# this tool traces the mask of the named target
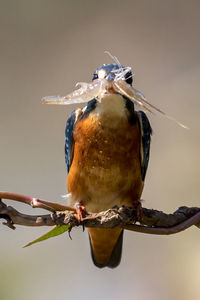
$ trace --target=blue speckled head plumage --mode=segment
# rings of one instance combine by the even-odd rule
[[[114,72],[121,69],[125,69],[125,67],[117,64],[104,64],[96,69],[93,75],[92,81],[93,80],[98,79],[98,71],[103,70],[101,69],[105,70],[108,80],[114,79],[117,72]],[[132,74],[131,70],[128,70],[125,75],[125,80],[128,84],[132,85],[133,80],[132,75]]]

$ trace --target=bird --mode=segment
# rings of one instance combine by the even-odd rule
[[[65,138],[65,158],[67,169],[67,189],[70,196],[70,204],[77,208],[80,218],[84,209],[89,212],[99,213],[115,206],[120,207],[124,205],[137,207],[141,207],[141,198],[147,169],[149,160],[152,129],[147,116],[143,111],[135,109],[135,103],[119,90],[113,89],[112,84],[122,70],[129,70],[123,73],[123,79],[126,85],[131,87],[133,82],[133,76],[131,70],[124,67],[116,63],[112,64],[105,64],[97,68],[93,74],[93,82],[100,80],[105,80],[110,83],[100,95],[90,100],[84,108],[75,109],[70,115],[66,123]],[[109,267],[114,268],[120,264],[122,252],[123,234],[123,229],[119,228],[106,229],[102,228],[88,228],[89,237],[92,259],[95,266],[99,268]]]

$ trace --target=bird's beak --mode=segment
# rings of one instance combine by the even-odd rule
[[[113,78],[112,74],[109,74],[107,78],[106,77],[107,82],[105,90],[105,94],[117,94],[117,92],[113,87],[114,78]]]

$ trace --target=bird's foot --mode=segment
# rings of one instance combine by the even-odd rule
[[[143,212],[142,209],[142,205],[140,201],[134,201],[133,206],[136,210],[137,220],[140,221],[141,221]]]
[[[77,219],[79,222],[79,224],[86,215],[87,214],[86,211],[85,207],[82,205],[83,204],[79,202],[75,204],[76,214]]]

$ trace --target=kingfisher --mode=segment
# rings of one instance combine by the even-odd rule
[[[87,102],[86,106],[73,111],[67,121],[65,133],[65,158],[67,169],[67,187],[68,191],[67,198],[70,204],[76,208],[77,217],[80,222],[85,211],[96,213],[107,210],[115,206],[121,207],[123,205],[135,207],[140,218],[142,211],[141,204],[141,197],[148,165],[149,159],[152,130],[148,119],[144,111],[135,109],[136,104],[149,112],[156,111],[185,129],[189,128],[149,102],[144,95],[133,87],[133,76],[131,68],[122,66],[116,57],[106,51],[115,63],[111,64],[105,64],[95,70],[91,83],[79,82],[80,88],[64,97],[56,96],[49,96],[42,99],[43,103],[67,105]],[[123,230],[119,228],[106,229],[102,228],[88,228],[92,259],[95,265],[100,268],[106,267],[113,268],[117,267],[121,260],[123,237]]]
[[[70,195],[70,204],[76,206],[80,219],[83,208],[87,211],[96,213],[107,210],[115,206],[121,207],[122,205],[140,207],[141,196],[148,164],[149,158],[151,136],[152,130],[148,118],[144,112],[135,110],[134,102],[125,93],[121,94],[121,88],[116,88],[113,84],[120,77],[127,87],[132,87],[133,78],[131,70],[118,64],[106,64],[96,69],[93,75],[93,88],[95,88],[94,82],[106,82],[105,87],[98,96],[90,100],[84,108],[79,108],[73,111],[67,121],[65,133],[65,157],[67,168],[67,188]],[[121,259],[123,236],[123,230],[120,228],[104,229],[100,228],[88,228],[92,259],[95,265],[100,268],[106,267],[113,268],[118,266]]]

